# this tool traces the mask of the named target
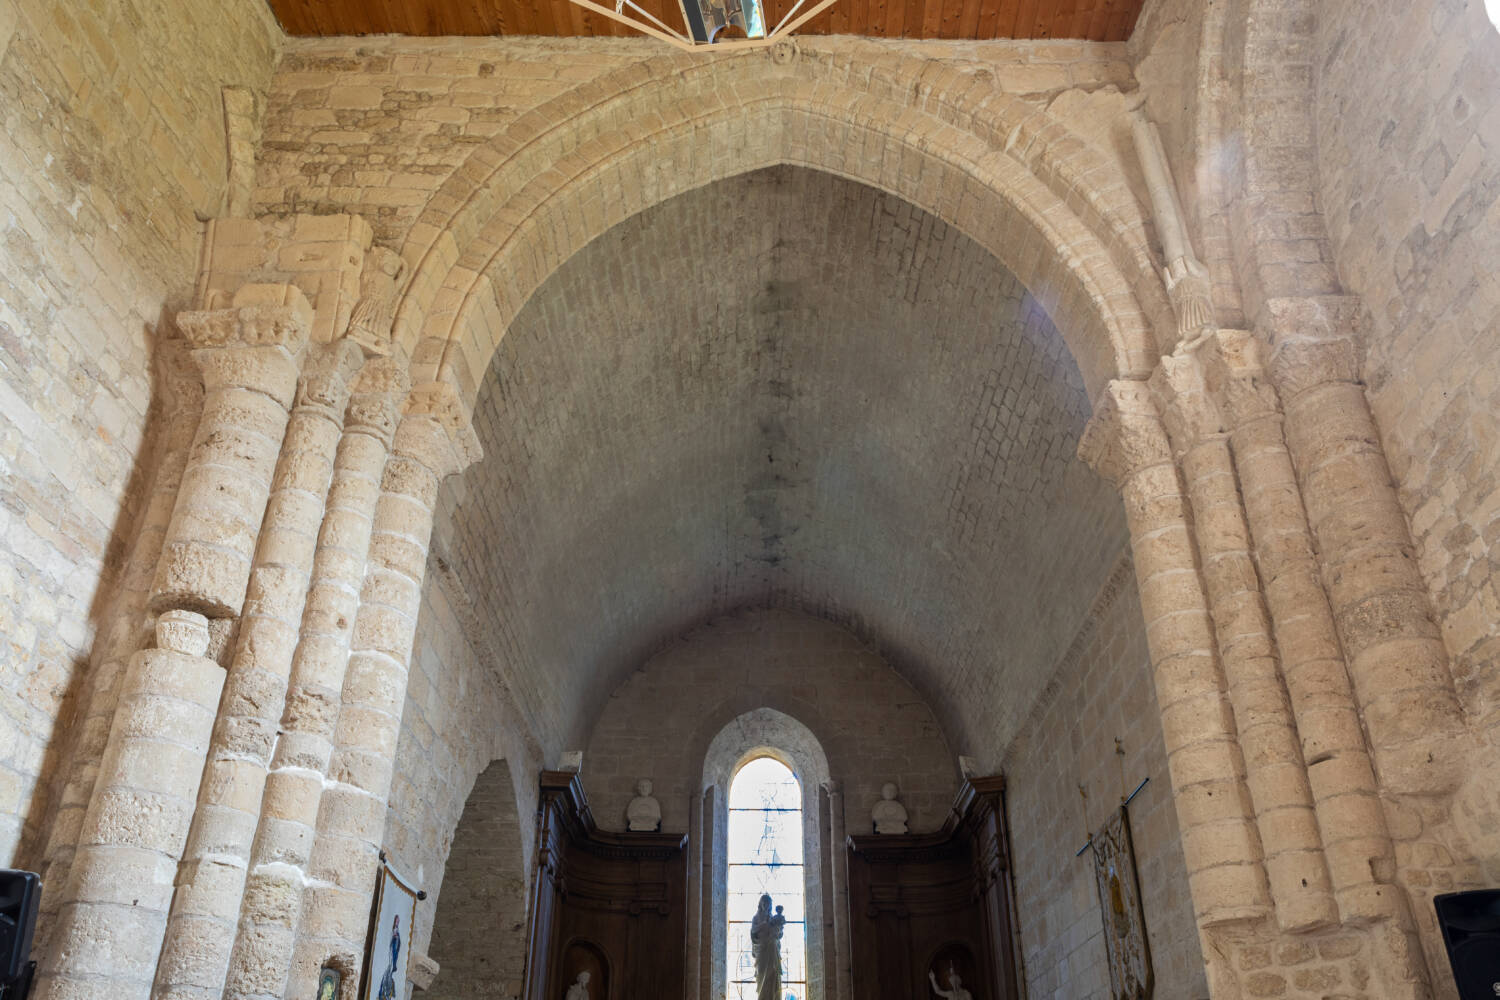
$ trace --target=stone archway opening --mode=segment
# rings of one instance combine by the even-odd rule
[[[524,857],[523,836],[509,762],[496,759],[478,776],[457,825],[441,884],[429,952],[440,971],[430,990],[422,995],[433,1000],[507,1000],[521,993],[525,958],[528,880]]]

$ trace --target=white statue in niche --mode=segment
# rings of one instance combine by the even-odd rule
[[[873,808],[872,815],[875,834],[904,834],[908,832],[907,824],[908,818],[907,810],[896,799],[898,792],[897,785],[888,782],[882,786],[881,799]]]
[[[935,993],[946,1000],[972,1000],[972,994],[962,987],[962,981],[955,967],[950,963],[948,974],[948,978],[950,989],[946,990],[941,988],[933,972],[929,968],[929,979]]]
[[[652,794],[652,782],[648,779],[641,779],[637,785],[637,796],[631,800],[627,808],[627,822],[629,831],[638,832],[655,832],[660,830],[661,822],[661,807],[659,802]]]
[[[578,974],[577,980],[567,990],[564,1000],[590,1000],[588,985],[591,977],[589,972],[583,971]]]

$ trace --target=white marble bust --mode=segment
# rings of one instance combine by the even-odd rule
[[[631,800],[627,808],[627,818],[628,830],[638,832],[652,832],[659,831],[661,823],[661,807],[659,802],[652,794],[652,782],[648,779],[641,779],[637,785],[637,796]]]
[[[895,799],[899,791],[894,783],[885,783],[881,791],[881,800],[877,802],[872,811],[875,834],[904,834],[908,832],[907,824],[908,814],[905,808]]]

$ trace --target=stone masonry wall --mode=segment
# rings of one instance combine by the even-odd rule
[[[439,186],[474,149],[537,106],[605,73],[664,53],[661,44],[648,39],[447,38],[425,39],[390,36],[375,38],[289,39],[270,94],[257,168],[255,199],[259,211],[351,212],[367,218],[375,228],[377,241],[395,247]],[[1031,42],[950,43],[891,40],[888,49],[986,69],[1005,91],[1040,94],[1080,87],[1128,84],[1130,74],[1123,43]],[[800,39],[798,44],[837,47],[848,39]]]
[[[454,833],[467,808],[478,808],[485,829],[484,850],[504,850],[513,878],[520,878],[529,858],[539,762],[527,758],[523,735],[509,725],[502,706],[504,696],[483,653],[477,650],[472,628],[465,624],[467,598],[438,555],[432,555],[417,628],[384,840],[385,848],[396,868],[429,894],[418,906],[413,946],[417,952],[427,951],[445,895],[445,875],[452,873],[459,883],[459,898],[467,898],[483,887],[470,880],[492,878],[495,870],[477,870],[463,850],[450,862],[450,854],[465,835]],[[502,833],[496,816],[509,816]],[[462,956],[473,957],[474,949],[460,949]],[[509,778],[514,772],[520,781],[514,788]]]
[[[1013,844],[1027,995],[1033,1000],[1105,1000],[1110,994],[1101,916],[1090,854],[1073,855],[1142,779],[1151,779],[1129,807],[1158,1000],[1201,1000],[1209,995],[1193,915],[1139,599],[1130,561],[1123,557],[1006,758],[1007,802]],[[1115,740],[1120,739],[1125,755],[1117,754]]]
[[[1420,568],[1433,595],[1461,697],[1471,719],[1489,730],[1492,748],[1500,727],[1500,549],[1500,360],[1495,351],[1500,285],[1491,262],[1500,258],[1500,34],[1488,21],[1481,2],[1422,0],[1374,9],[1355,0],[1334,0],[1319,6],[1317,106],[1320,195],[1341,279],[1367,306],[1366,378],[1372,407],[1417,545]]]
[[[34,865],[37,844],[21,839],[38,831],[49,806],[39,792],[65,752],[55,726],[82,686],[94,634],[109,612],[152,469],[145,417],[153,404],[151,361],[164,316],[188,304],[203,227],[194,215],[219,213],[226,185],[226,141],[221,86],[244,86],[259,100],[267,90],[282,37],[263,0],[240,0],[206,5],[186,0],[121,0],[87,5],[35,0],[0,2],[0,384],[0,828],[0,861]]]
[[[829,623],[790,611],[749,611],[717,618],[690,632],[653,657],[614,692],[594,728],[585,753],[583,775],[595,818],[601,829],[624,830],[626,809],[638,778],[650,778],[663,811],[662,830],[688,831],[690,804],[702,788],[704,758],[710,739],[729,721],[752,708],[769,707],[792,716],[813,731],[827,755],[831,777],[843,783],[847,831],[870,832],[869,813],[887,780],[897,783],[914,832],[934,831],[944,823],[958,786],[957,763],[932,712],[912,688],[874,652],[848,632]]]

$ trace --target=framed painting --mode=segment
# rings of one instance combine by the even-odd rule
[[[366,948],[363,984],[359,1000],[404,1000],[406,994],[407,972],[413,937],[416,902],[425,896],[394,873],[382,851],[374,900],[370,935]]]
[[[1146,932],[1127,806],[1123,804],[1090,840],[1094,856],[1096,881],[1103,919],[1112,1000],[1150,1000],[1154,986],[1154,977]]]

